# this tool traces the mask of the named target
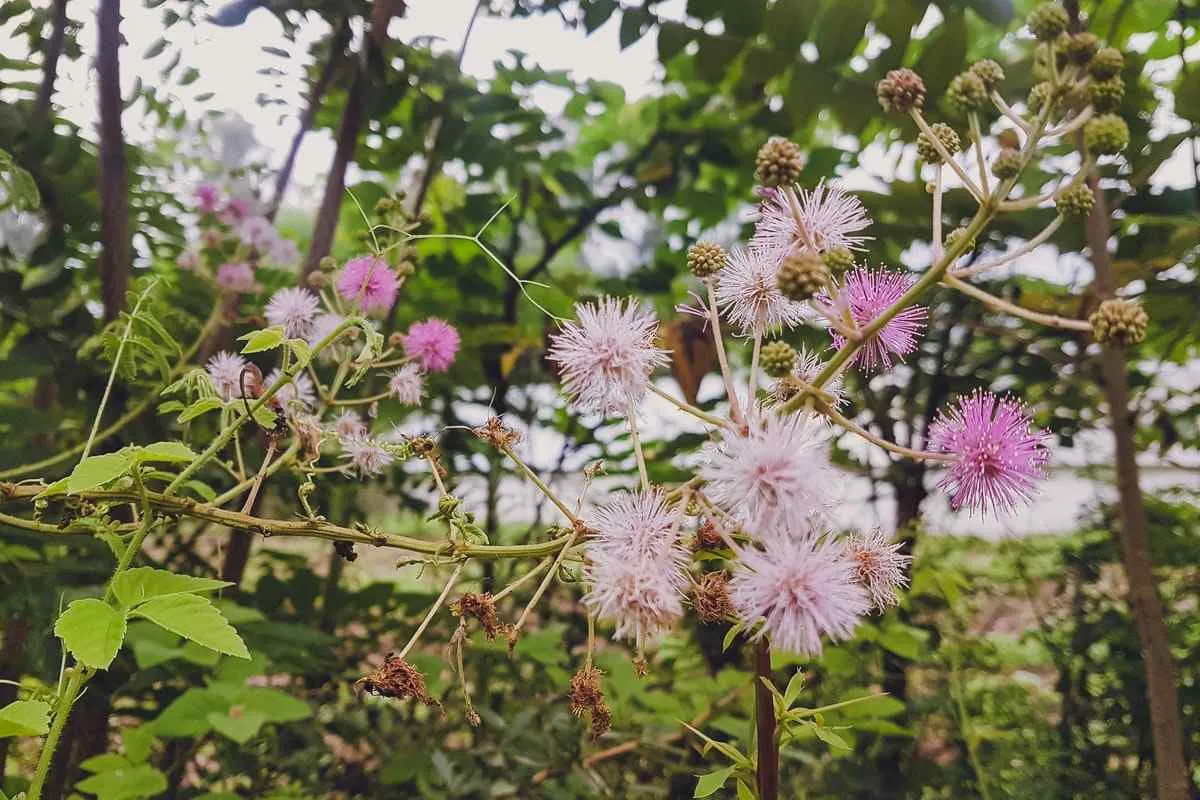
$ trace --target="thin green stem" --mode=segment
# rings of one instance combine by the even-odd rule
[[[720,370],[730,404],[730,416],[735,423],[742,421],[742,415],[739,407],[739,403],[728,361],[721,329],[714,285],[711,281],[706,281],[707,299],[708,303],[707,310]]]
[[[943,280],[943,284],[979,301],[990,308],[1019,318],[1050,327],[1085,332],[1091,332],[1091,325],[1085,320],[1069,318],[1035,311],[1024,308],[987,292],[948,273]]]
[[[46,780],[63,731],[71,710],[83,686],[90,677],[91,671],[86,668],[78,667],[72,671],[56,702],[51,723],[27,794],[27,800],[41,800]]]
[[[665,400],[678,409],[708,424],[720,427],[726,427],[730,424],[728,420],[706,412],[696,407],[676,398],[669,393],[652,383],[648,387],[650,392]]]
[[[580,524],[580,519],[534,471],[508,446],[503,446],[501,450],[518,468],[564,515],[574,526]]]
[[[630,433],[632,445],[638,469],[642,490],[648,492],[650,487],[647,468],[636,421],[635,409],[629,404],[626,410],[626,420]]]
[[[970,133],[975,151],[980,180],[981,192],[985,202],[990,194],[988,171],[983,150],[983,138],[977,112],[970,112],[968,116]]]
[[[456,582],[467,562],[463,561],[458,563],[439,595],[422,620],[420,624],[399,654],[399,658],[403,659],[417,642],[443,603]]]

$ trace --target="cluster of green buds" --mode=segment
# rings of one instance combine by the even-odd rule
[[[828,287],[832,281],[833,275],[830,267],[822,256],[809,250],[800,250],[785,257],[779,267],[776,279],[778,289],[784,297],[799,302],[810,299]]]
[[[424,215],[414,216],[406,209],[404,193],[400,193],[382,197],[377,202],[374,209],[377,221],[374,231],[364,231],[364,244],[374,246],[377,241],[379,249],[387,253],[387,257],[399,277],[403,278],[415,273],[416,250],[410,238],[428,221]]]
[[[798,182],[805,163],[805,157],[799,145],[783,137],[772,137],[757,152],[755,164],[755,178],[761,185],[769,187],[790,186]]]
[[[727,254],[719,244],[703,241],[690,246],[687,252],[687,265],[690,272],[697,277],[703,279],[711,277],[724,268],[727,262]]]

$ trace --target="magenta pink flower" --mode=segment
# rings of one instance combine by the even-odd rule
[[[901,297],[914,284],[914,279],[905,272],[859,268],[847,273],[841,286],[831,301],[827,294],[818,295],[817,301],[826,306],[832,315],[839,315],[847,309],[860,329],[865,328]],[[878,331],[871,335],[855,353],[851,360],[869,371],[878,368],[891,368],[894,356],[901,360],[915,350],[927,316],[927,309],[922,306],[910,306],[897,314]],[[834,345],[839,348],[845,344],[845,338],[831,328]]]
[[[820,655],[823,636],[838,642],[851,637],[861,617],[871,609],[868,591],[857,581],[854,566],[845,556],[837,542],[803,538],[779,537],[765,542],[763,549],[751,548],[742,553],[741,565],[731,580],[731,598],[740,618],[750,626],[762,623],[754,638],[768,637],[774,648],[807,656]]]
[[[278,234],[270,220],[263,216],[257,215],[247,217],[240,222],[237,227],[237,237],[260,254],[269,253],[275,246],[279,238]]]
[[[897,589],[908,584],[908,578],[905,571],[913,559],[899,552],[901,545],[892,541],[877,529],[867,534],[854,535],[845,541],[845,552],[854,568],[858,581],[868,592],[875,607],[880,610],[899,604]]]
[[[929,442],[935,452],[949,453],[956,458],[938,486],[949,493],[952,509],[966,507],[986,513],[1012,509],[1020,502],[1030,502],[1036,488],[1036,481],[1044,477],[1043,468],[1049,457],[1047,446],[1049,432],[1033,429],[1031,414],[1024,405],[1012,398],[998,398],[989,392],[978,391],[958,399],[958,406],[943,411],[930,427]]]
[[[400,281],[384,260],[369,255],[348,260],[338,275],[336,285],[339,295],[346,301],[356,305],[366,312],[377,310],[385,311],[391,308],[396,298]]]
[[[658,323],[653,313],[642,309],[636,302],[606,297],[597,302],[575,304],[576,320],[564,323],[560,331],[550,337],[549,359],[558,365],[563,387],[573,404],[582,411],[607,413],[636,406],[645,394],[654,368],[667,364],[667,352],[655,345]]]
[[[216,282],[224,289],[232,293],[243,294],[250,294],[257,290],[254,271],[250,264],[242,262],[236,263],[224,263],[217,269]]]
[[[203,183],[196,187],[194,197],[197,211],[203,214],[210,214],[215,213],[219,205],[220,199],[220,191],[214,184],[208,183]]]
[[[254,203],[249,197],[234,197],[230,198],[224,209],[221,210],[218,217],[223,223],[230,225],[236,224],[252,214],[254,209]]]
[[[459,349],[460,339],[458,332],[449,324],[438,318],[432,318],[412,325],[402,341],[406,355],[413,359],[425,370],[431,372],[445,372],[451,366]]]

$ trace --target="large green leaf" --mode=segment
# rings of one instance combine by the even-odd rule
[[[73,601],[55,622],[54,632],[80,663],[92,668],[105,669],[110,665],[121,645],[126,631],[126,617],[108,604],[94,597]]]
[[[213,729],[230,739],[240,744],[244,744],[256,735],[266,721],[266,717],[260,712],[246,709],[235,705],[226,712],[212,711],[208,713],[207,720]]]
[[[67,477],[47,487],[41,494],[70,493],[83,491],[100,487],[127,473],[134,462],[133,452],[126,448],[116,452],[89,457],[80,462]]]
[[[127,608],[155,597],[207,592],[233,585],[228,582],[208,578],[188,576],[150,567],[138,567],[124,571],[116,580],[113,585],[114,592],[118,601]]]
[[[48,704],[39,700],[17,700],[0,709],[0,738],[16,736],[37,736],[45,734],[48,729],[50,708]]]
[[[139,460],[145,462],[191,462],[199,456],[182,442],[164,441],[150,444],[139,448],[137,454]]]
[[[99,800],[136,800],[155,796],[167,790],[167,781],[162,772],[146,764],[136,766],[130,765],[95,774],[77,784],[74,788],[87,794],[95,795]]]
[[[152,598],[136,607],[131,613],[135,616],[140,616],[178,635],[221,653],[249,659],[249,653],[242,639],[221,613],[207,598],[192,594],[176,594]]]

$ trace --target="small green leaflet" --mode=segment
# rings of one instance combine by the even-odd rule
[[[54,632],[63,642],[65,647],[85,666],[105,670],[112,662],[124,639],[126,631],[126,620],[124,616],[105,602],[94,598],[73,601],[55,622]]]
[[[239,337],[239,341],[245,341],[246,343],[241,352],[247,354],[262,352],[277,348],[284,343],[286,337],[283,328],[278,326],[274,326],[262,330],[250,332]]]
[[[146,764],[135,766],[127,763],[106,771],[99,772],[76,784],[75,788],[87,794],[94,795],[100,800],[135,800],[157,796],[167,789],[167,781],[162,772]]]
[[[42,491],[39,496],[63,492],[72,493],[100,487],[127,473],[134,462],[132,451],[125,449],[116,452],[89,457],[81,461],[67,477],[52,484]]]
[[[45,734],[48,730],[50,707],[46,702],[38,700],[18,700],[0,709],[0,738],[16,736],[37,736]]]
[[[244,744],[256,735],[267,719],[263,713],[257,711],[247,710],[240,706],[234,706],[226,713],[213,711],[208,713],[207,720],[215,731],[240,744]]]
[[[164,441],[155,443],[138,448],[136,454],[139,461],[144,462],[190,462],[198,458],[197,454],[181,442]]]
[[[182,411],[176,420],[180,423],[186,423],[210,411],[219,409],[223,407],[222,401],[216,398],[205,398],[196,401]]]
[[[131,612],[133,616],[143,617],[178,635],[221,653],[247,659],[250,655],[242,639],[221,613],[207,598],[193,594],[175,594],[153,598],[138,606]]]
[[[735,767],[731,766],[700,776],[694,792],[693,797],[698,798],[709,797],[722,788],[735,771]]]
[[[164,570],[147,567],[136,567],[125,571],[118,576],[113,585],[115,596],[122,606],[130,608],[141,602],[157,597],[213,591],[230,586],[229,582],[174,573]]]

